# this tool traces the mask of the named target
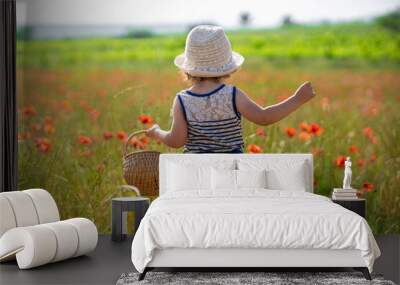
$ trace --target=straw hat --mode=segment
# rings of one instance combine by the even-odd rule
[[[221,27],[209,25],[199,25],[192,29],[189,33],[186,40],[185,52],[179,55],[175,58],[174,63],[177,67],[193,76],[202,77],[217,77],[229,74],[238,69],[245,59],[238,53],[232,51],[230,42]]]

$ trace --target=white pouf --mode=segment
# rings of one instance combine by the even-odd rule
[[[0,212],[1,216],[0,231],[0,262],[16,258],[18,265],[20,269],[27,269],[45,264],[83,255],[95,249],[98,241],[98,234],[97,229],[93,222],[84,218],[75,218],[62,221],[59,221],[59,214],[57,206],[51,195],[46,191],[42,189],[29,189],[31,190],[8,192],[0,193]]]

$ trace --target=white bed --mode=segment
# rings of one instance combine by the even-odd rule
[[[263,154],[259,155],[239,154],[162,154],[160,158],[160,197],[153,202],[141,223],[132,243],[132,261],[137,270],[143,274],[139,277],[143,279],[147,270],[157,267],[341,267],[352,267],[361,269],[367,279],[372,269],[374,260],[381,254],[367,223],[362,217],[331,202],[328,198],[313,194],[313,163],[311,154]],[[261,175],[259,169],[268,169],[267,179],[274,189],[268,186],[262,187],[228,188],[215,189],[215,182],[211,188],[203,183],[208,179],[208,166],[228,172],[235,168],[252,178],[245,182],[252,184]],[[197,168],[198,172],[192,177],[190,171]],[[239,183],[239,171],[236,175],[235,181]],[[192,183],[194,187],[188,187],[186,183]]]

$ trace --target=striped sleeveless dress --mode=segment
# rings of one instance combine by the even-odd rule
[[[184,147],[184,153],[243,153],[244,146],[242,132],[241,115],[237,110],[235,100],[237,87],[223,84],[211,92],[204,94],[195,93],[188,90],[180,91],[177,95],[178,99],[187,122],[188,132],[187,142]]]

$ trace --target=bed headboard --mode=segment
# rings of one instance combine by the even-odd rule
[[[243,159],[249,160],[250,159],[271,161],[271,163],[275,161],[292,163],[295,162],[304,161],[306,177],[305,181],[307,185],[304,185],[307,192],[313,192],[313,158],[312,154],[303,154],[299,153],[293,154],[184,154],[170,153],[168,154],[161,154],[159,161],[159,185],[160,187],[159,192],[160,196],[166,192],[167,172],[167,166],[168,162],[185,163],[193,163],[199,165],[213,165],[213,162],[219,162],[222,160],[228,163],[234,163],[236,166],[236,161]]]

